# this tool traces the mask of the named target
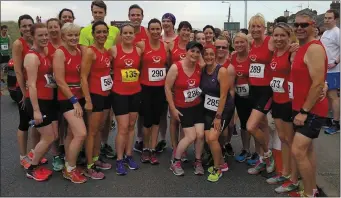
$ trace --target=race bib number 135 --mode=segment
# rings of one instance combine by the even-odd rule
[[[138,70],[136,69],[123,69],[121,70],[122,82],[137,82],[139,78],[139,74],[140,74]]]

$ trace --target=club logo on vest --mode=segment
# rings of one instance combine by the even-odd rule
[[[276,70],[277,62],[272,62],[271,61],[270,66],[272,70]]]
[[[187,80],[187,81],[189,88],[194,86],[196,81],[194,80],[196,79],[191,79]]]
[[[124,64],[125,62],[126,67],[132,67],[132,66],[134,62],[132,59],[124,59]]]
[[[76,68],[78,72],[80,72],[80,68],[81,69],[79,64],[78,66],[77,64]]]
[[[186,54],[185,53],[181,53],[179,56],[182,61],[186,56]]]
[[[109,58],[105,58],[104,63],[105,61],[106,67],[110,67],[110,59]]]
[[[251,55],[249,56],[251,60],[251,61],[255,62],[257,60],[257,56],[253,54],[254,55]]]
[[[243,73],[242,72],[238,72],[235,74],[239,77],[242,77],[243,75]]]
[[[161,57],[159,56],[153,56],[152,58],[154,63],[159,63],[161,61]]]

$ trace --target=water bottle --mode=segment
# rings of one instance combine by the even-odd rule
[[[33,127],[35,126],[35,120],[30,120],[29,123],[30,126]],[[46,118],[46,115],[43,115],[43,119]]]

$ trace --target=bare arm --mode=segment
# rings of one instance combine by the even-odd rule
[[[91,99],[89,90],[88,77],[90,73],[92,63],[95,58],[96,60],[96,56],[91,48],[88,48],[82,58],[81,69],[81,75],[80,73],[81,81],[81,85],[82,91],[85,97],[86,102],[90,102],[91,104]]]
[[[170,68],[172,64],[172,55],[171,51],[173,50],[174,45],[174,41],[170,42],[172,43],[167,44],[166,50],[167,52],[167,59],[168,57],[167,62],[168,68]]]
[[[26,69],[28,80],[27,82],[30,95],[30,99],[32,104],[33,110],[36,112],[40,112],[39,103],[38,105],[37,89],[36,84],[38,73],[38,69],[40,62],[36,54],[29,54],[25,56],[24,63],[24,68]]]
[[[308,49],[304,57],[304,61],[307,65],[312,82],[307,98],[302,108],[306,111],[310,111],[319,99],[321,93],[325,85],[324,77],[325,75],[325,62],[326,58],[324,50],[322,46],[316,44],[312,44]]]
[[[175,81],[177,77],[178,73],[178,70],[176,65],[174,63],[170,68],[167,74],[165,82],[165,90],[166,98],[168,102],[170,109],[172,110],[176,109],[173,99],[172,89]]]
[[[54,55],[53,60],[53,71],[55,75],[56,82],[58,86],[59,90],[60,88],[62,92],[68,99],[74,96],[65,80],[65,56],[62,50],[58,49],[57,49]]]
[[[236,73],[234,68],[235,67],[230,64],[227,68],[227,72],[228,78],[229,86],[228,88],[232,97],[234,98],[235,94],[235,83]]]
[[[84,53],[85,55],[88,48],[88,46],[80,45],[81,54],[83,55]]]
[[[222,115],[223,111],[225,107],[226,100],[228,93],[228,92],[230,85],[230,81],[228,75],[229,75],[227,69],[226,69],[223,67],[222,66],[219,70],[218,75],[218,79],[220,86],[220,98],[218,107],[217,112],[217,114]]]
[[[21,90],[22,93],[25,97],[26,88],[24,80],[23,69],[23,63],[24,57],[22,57],[22,53],[23,49],[22,43],[18,40],[16,40],[13,45],[12,53],[14,65],[14,69],[16,74],[17,81]]]

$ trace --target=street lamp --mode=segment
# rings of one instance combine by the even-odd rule
[[[226,1],[222,1],[222,3],[228,3],[229,5],[228,18],[228,22],[230,22],[230,17],[231,7],[231,3]]]

